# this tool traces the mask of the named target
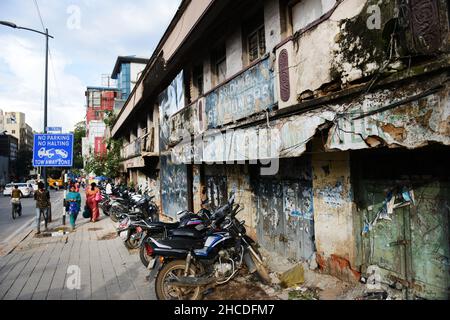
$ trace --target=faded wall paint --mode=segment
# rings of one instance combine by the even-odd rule
[[[208,128],[214,128],[246,117],[270,108],[274,103],[273,73],[269,69],[269,60],[265,59],[240,75],[226,83],[207,95],[205,99]]]
[[[354,229],[353,202],[353,198],[350,177],[350,157],[348,152],[331,153],[317,152],[321,150],[321,141],[313,140],[313,146],[312,165],[313,175],[315,236],[317,250],[318,262],[322,269],[343,279],[353,281],[357,280],[351,268],[356,268],[357,254],[355,234],[360,231]],[[337,266],[342,265],[342,268]]]
[[[243,52],[242,45],[242,31],[240,27],[239,27],[227,38],[226,43],[226,64],[227,68],[226,73],[226,78],[230,78],[237,73],[242,70],[243,66],[243,61],[242,56]]]
[[[277,175],[269,177],[259,177],[255,183],[257,210],[257,224],[258,240],[265,249],[274,251],[288,258],[306,261],[310,260],[315,252],[314,235],[314,219],[311,163],[309,156],[281,160],[280,171]]]
[[[271,52],[276,45],[281,42],[281,25],[280,6],[279,1],[269,0],[264,0],[264,22],[265,32],[266,48],[266,52]]]
[[[171,162],[170,157],[164,156],[160,156],[160,168],[161,190],[161,195],[162,213],[173,218],[176,218],[176,213],[179,211],[188,209],[188,196],[187,165],[176,165]]]
[[[397,90],[381,90],[356,99],[352,103],[346,104],[334,127],[330,130],[327,148],[344,150],[355,149],[362,149],[384,145],[395,146],[402,146],[410,149],[417,148],[427,145],[430,141],[450,145],[450,94],[448,82],[439,92],[385,111],[356,120],[352,119],[368,112],[381,108],[424,92],[442,81],[439,77],[431,80],[421,82],[419,87],[416,82]]]
[[[169,119],[177,112],[184,108],[185,104],[184,88],[183,81],[183,71],[181,71],[172,82],[169,87],[160,94],[158,98],[159,107],[160,123],[160,150],[166,150],[169,144],[170,130]]]

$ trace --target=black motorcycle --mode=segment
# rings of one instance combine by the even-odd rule
[[[175,233],[167,239],[151,239],[152,250],[151,255],[154,259],[150,263],[148,268],[152,270],[149,277],[151,281],[157,273],[155,281],[155,289],[157,298],[161,300],[196,300],[201,299],[204,293],[210,289],[228,282],[246,265],[250,273],[256,273],[263,282],[270,283],[270,278],[254,241],[246,235],[245,222],[237,220],[236,216],[239,211],[239,205],[234,206],[234,196],[232,196],[226,205],[218,209],[211,218],[211,224],[206,236],[201,232],[190,230],[181,230],[177,229]]]

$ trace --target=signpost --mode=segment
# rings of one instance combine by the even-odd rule
[[[47,133],[52,134],[61,134],[62,132],[62,127],[47,127]]]
[[[74,138],[73,134],[34,134],[33,161],[33,167],[73,167],[73,144]]]

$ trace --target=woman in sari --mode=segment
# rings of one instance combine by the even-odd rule
[[[92,183],[91,186],[86,189],[86,203],[91,211],[92,215],[91,216],[91,222],[97,222],[99,219],[99,212],[98,201],[99,203],[98,197],[100,197],[96,194],[100,194],[100,190],[97,187],[95,183]]]
[[[75,229],[75,225],[77,217],[80,211],[81,203],[81,198],[80,193],[76,191],[76,187],[72,184],[70,187],[70,190],[65,197],[67,205],[67,210],[69,214],[70,218],[70,222],[73,232]]]

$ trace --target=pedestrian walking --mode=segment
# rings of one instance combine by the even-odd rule
[[[67,194],[65,199],[68,205],[68,214],[69,214],[72,231],[74,231],[76,226],[76,220],[80,211],[81,205],[81,197],[74,184],[70,185],[70,190]]]
[[[100,191],[96,184],[96,183],[93,182],[89,188],[87,188],[86,193],[86,203],[91,211],[92,215],[91,218],[91,222],[97,222],[99,219],[99,208],[98,203],[101,199],[101,196]]]
[[[37,230],[37,234],[40,234],[40,229],[41,215],[44,215],[45,231],[47,231],[48,223],[48,216],[50,205],[50,194],[48,190],[45,190],[45,186],[43,182],[38,183],[38,189],[35,193],[34,196],[34,200],[36,200],[36,218]]]

